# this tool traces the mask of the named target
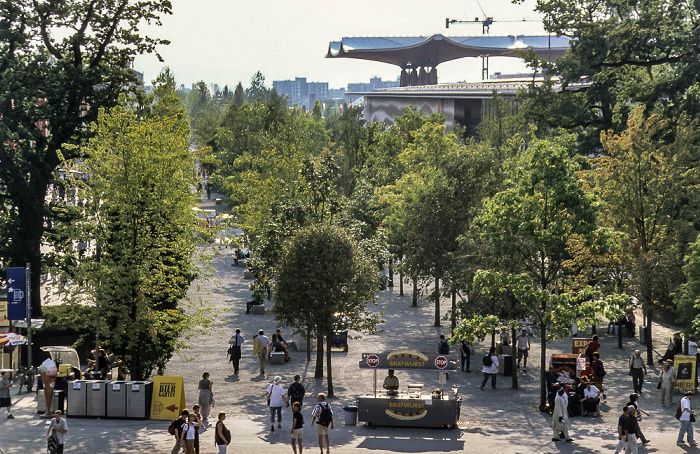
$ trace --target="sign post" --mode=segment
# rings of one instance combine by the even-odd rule
[[[676,389],[683,391],[692,390],[695,388],[696,364],[697,359],[695,356],[675,355],[674,360],[674,367],[676,371]]]
[[[27,316],[26,309],[27,301],[25,267],[11,267],[7,269],[7,284],[8,320],[25,320]]]
[[[27,368],[31,369],[33,365],[32,340],[31,311],[31,264],[28,262],[25,269],[26,300],[26,312],[27,334]]]
[[[183,376],[154,376],[150,419],[161,420],[172,420],[178,418],[181,412],[185,407],[185,397],[183,380]]]

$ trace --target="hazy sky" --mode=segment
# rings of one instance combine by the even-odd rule
[[[171,44],[160,49],[166,63],[161,64],[153,57],[141,57],[136,60],[136,69],[145,73],[146,81],[151,81],[165,64],[175,72],[178,83],[190,84],[199,80],[232,86],[241,81],[246,87],[252,76],[258,69],[265,75],[268,86],[274,80],[307,77],[308,81],[329,82],[331,88],[345,87],[348,82],[368,81],[372,75],[394,80],[399,74],[399,68],[389,64],[352,59],[324,59],[329,42],[352,36],[427,36],[437,33],[455,36],[481,35],[481,24],[453,25],[445,30],[445,18],[470,19],[483,17],[476,0],[358,0],[348,1],[328,0],[261,1],[239,0],[173,0],[173,15],[164,18],[162,27],[143,28],[148,34],[171,40]],[[535,0],[528,0],[522,5],[514,5],[508,0],[479,0],[486,14],[494,18],[495,24],[491,26],[491,35],[543,34],[541,22],[499,23],[500,20],[540,19],[533,11]],[[481,79],[481,60],[477,58],[453,61],[438,66],[439,82],[472,81]],[[515,59],[490,58],[490,71],[517,72],[526,68]]]

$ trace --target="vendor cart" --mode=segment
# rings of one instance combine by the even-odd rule
[[[461,400],[456,388],[444,390],[446,372],[457,370],[457,358],[439,354],[427,354],[416,350],[402,349],[384,353],[364,353],[359,364],[360,369],[374,369],[374,392],[357,397],[358,421],[368,425],[387,426],[436,428],[445,427],[455,427],[460,416]],[[385,393],[377,391],[377,369],[411,370],[419,369],[440,371],[437,387],[431,392],[425,392],[421,383],[409,383],[406,391]]]

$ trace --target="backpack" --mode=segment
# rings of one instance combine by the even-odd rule
[[[178,418],[170,422],[168,429],[168,433],[172,435],[176,435],[179,437],[182,426],[185,424],[184,420]]]
[[[179,417],[178,419],[172,420],[168,427],[168,433],[171,435],[175,435],[176,427],[175,427],[177,422],[179,421]]]
[[[585,349],[584,354],[584,356],[588,358],[592,357],[593,353],[592,348],[590,345]]]
[[[598,361],[596,367],[595,374],[599,377],[603,378],[606,374],[603,364],[601,361]]]
[[[493,361],[490,354],[487,354],[483,359],[483,365],[487,367],[491,367],[493,365]]]
[[[321,410],[318,421],[320,425],[328,425],[333,419],[331,410],[329,405],[328,404],[324,405],[318,404],[321,408]]]
[[[448,341],[441,341],[439,352],[441,354],[449,354],[450,349],[449,348],[449,344],[446,342]]]
[[[229,362],[232,362],[234,353],[234,350],[232,344],[228,349],[227,352],[228,357],[229,355]]]
[[[682,416],[681,403],[679,402],[676,409],[675,416],[677,420],[680,420],[681,414]]]

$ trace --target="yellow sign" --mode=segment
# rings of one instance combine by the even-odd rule
[[[185,395],[184,390],[183,377],[179,376],[156,376],[154,377],[150,419],[161,420],[172,420],[178,418],[181,412],[185,407]]]
[[[0,327],[9,327],[7,301],[3,299],[0,299]]]
[[[691,356],[675,355],[674,360],[674,365],[676,372],[676,389],[683,390],[693,390],[695,386],[696,364],[696,356]]]

